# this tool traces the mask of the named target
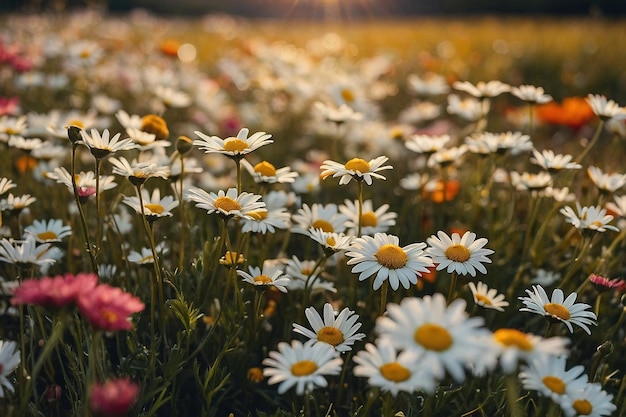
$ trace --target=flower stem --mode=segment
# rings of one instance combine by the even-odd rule
[[[600,121],[596,130],[594,136],[590,142],[574,161],[576,163],[580,163],[595,145],[598,141],[601,135],[605,122],[602,118]]]
[[[458,272],[454,271],[451,274],[450,284],[447,301],[449,305],[454,299],[455,293],[456,293],[457,277],[457,273]]]
[[[519,396],[519,386],[516,374],[510,374],[506,376],[505,384],[506,386],[506,398],[509,411],[509,416],[514,417],[523,417],[522,411],[518,402]]]
[[[362,222],[363,200],[363,182],[364,181],[361,180],[357,181],[358,189],[358,222],[357,237],[361,236],[362,226]]]

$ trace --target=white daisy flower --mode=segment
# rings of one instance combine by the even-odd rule
[[[358,280],[362,281],[375,275],[373,290],[378,290],[387,279],[392,289],[397,290],[400,284],[406,289],[417,283],[417,278],[424,272],[429,272],[428,268],[434,266],[432,261],[423,250],[426,246],[424,242],[410,244],[404,247],[399,247],[399,237],[383,233],[376,233],[374,237],[368,236],[357,237],[352,242],[346,256],[350,258],[346,263],[354,266],[351,271],[359,274]]]
[[[93,171],[81,172],[74,175],[77,190],[79,197],[85,199],[92,195],[94,195],[96,191],[96,181],[95,174]],[[47,172],[45,176],[56,181],[57,183],[64,184],[72,194],[74,189],[73,186],[72,177],[65,167],[57,167],[51,172]],[[115,177],[111,175],[102,176],[101,174],[99,183],[100,191],[109,190],[116,187]]]
[[[568,154],[555,154],[553,150],[546,149],[540,152],[536,149],[532,149],[533,157],[529,160],[533,163],[551,172],[559,171],[563,169],[578,169],[582,168],[582,165],[572,162],[573,156]]]
[[[558,272],[550,271],[540,268],[535,271],[534,277],[529,281],[533,284],[538,284],[544,286],[549,286],[561,279],[561,274]]]
[[[626,217],[626,195],[620,196],[614,195],[614,202],[610,202],[606,203],[606,207],[610,212],[614,213],[620,217]]]
[[[26,115],[16,117],[12,117],[8,115],[4,115],[0,117],[0,141],[6,142],[13,136],[17,136],[25,134],[28,128],[27,117]]]
[[[108,129],[104,129],[102,135],[95,129],[91,129],[90,135],[83,130],[80,131],[83,143],[90,148],[92,155],[97,158],[102,158],[112,153],[133,149],[137,147],[131,138],[127,138],[120,140],[121,134],[120,132],[111,137]]]
[[[483,326],[483,319],[479,317],[469,317],[465,310],[466,302],[462,299],[456,299],[448,306],[444,296],[438,292],[433,295],[421,298],[409,297],[403,299],[399,305],[391,303],[387,305],[387,313],[376,320],[376,331],[382,340],[388,340],[395,348],[418,352],[420,356],[420,366],[439,380],[445,377],[446,371],[458,382],[465,380],[465,370],[485,354],[486,344],[483,342],[490,332]]]
[[[127,255],[127,259],[130,263],[142,265],[150,265],[150,266],[154,264],[154,257],[151,248],[143,248],[138,252],[133,250]]]
[[[26,194],[18,196],[14,196],[11,192],[5,199],[0,200],[0,211],[20,211],[36,202],[37,198],[30,195],[31,194]]]
[[[374,210],[372,200],[368,199],[363,202],[361,218],[361,235],[372,235],[376,233],[383,233],[388,231],[390,227],[396,224],[397,213],[393,212],[387,212],[390,206],[386,204],[381,205],[378,209]],[[358,212],[358,201],[349,200],[345,199],[343,205],[339,205],[339,211],[350,218],[346,221],[346,225],[350,233],[355,233],[359,225]]]
[[[290,259],[286,260],[285,274],[291,278],[287,286],[289,291],[299,290],[303,290],[305,287],[311,291],[311,295],[327,291],[335,293],[338,291],[332,282],[323,280],[322,277],[323,268],[316,268],[318,261],[314,260],[301,260],[295,255]]]
[[[1,177],[0,180],[0,195],[4,194],[5,193],[11,189],[17,187],[17,184],[14,183],[12,179],[3,177]]]
[[[359,121],[363,119],[363,114],[355,111],[348,105],[344,103],[339,106],[329,105],[318,101],[314,103],[315,109],[328,121],[338,125],[352,121]]]
[[[593,166],[588,166],[587,172],[590,178],[599,190],[607,192],[613,192],[623,187],[626,183],[626,174],[620,174],[616,173],[610,174],[604,173],[600,168]]]
[[[511,86],[495,79],[491,81],[487,82],[480,81],[475,85],[467,81],[457,81],[453,83],[452,87],[457,90],[465,92],[477,98],[494,97],[511,90]]]
[[[209,193],[199,188],[192,188],[187,191],[186,195],[187,199],[196,203],[196,207],[206,209],[208,214],[216,212],[221,216],[229,218],[232,217],[253,218],[251,214],[265,208],[265,204],[261,199],[260,195],[244,192],[238,194],[237,188],[230,188],[226,191],[220,189],[217,194],[213,192]]]
[[[47,221],[34,220],[33,224],[25,228],[24,232],[35,237],[36,241],[40,243],[46,243],[61,242],[62,239],[72,234],[72,230],[71,226],[64,226],[62,220],[58,219],[51,219]]]
[[[543,197],[551,198],[560,203],[576,201],[576,195],[570,191],[568,187],[558,188],[554,188],[549,186],[544,189],[540,191],[539,195]]]
[[[436,381],[421,365],[419,352],[412,350],[398,351],[389,340],[379,340],[375,344],[367,343],[364,350],[359,351],[353,359],[356,364],[353,371],[355,376],[368,378],[368,385],[379,388],[384,392],[389,392],[395,397],[400,392],[412,393],[416,391],[423,391],[429,393],[433,393],[436,387]]]
[[[587,206],[583,207],[576,201],[576,213],[571,207],[567,206],[560,209],[560,213],[565,216],[565,221],[571,224],[578,229],[583,231],[587,229],[599,232],[604,232],[608,230],[619,231],[618,227],[607,224],[613,220],[613,215],[606,215],[606,209],[603,209],[599,206]]]
[[[236,137],[230,137],[223,139],[216,136],[210,136],[198,131],[193,132],[201,138],[192,142],[206,153],[219,153],[227,156],[231,158],[240,159],[247,154],[267,144],[274,143],[271,139],[272,135],[265,132],[257,132],[248,138],[249,129],[243,127],[238,133]]]
[[[297,340],[293,340],[290,345],[282,341],[278,345],[278,351],[271,351],[268,358],[264,359],[262,363],[266,366],[263,370],[264,376],[269,377],[268,384],[272,385],[280,382],[277,393],[282,395],[295,385],[297,395],[303,395],[312,391],[317,387],[324,388],[328,385],[325,375],[338,375],[341,371],[342,360],[332,346],[322,343],[313,344],[309,343],[303,344]]]
[[[476,122],[485,116],[490,111],[490,101],[486,100],[480,100],[473,97],[466,97],[462,99],[457,94],[451,94],[447,96],[448,103],[447,110],[449,114],[458,116],[470,122]]]
[[[143,213],[146,217],[148,221],[153,222],[160,218],[173,216],[172,210],[179,206],[179,201],[170,195],[161,198],[160,189],[156,187],[151,194],[145,188],[141,188],[143,208]],[[135,210],[138,214],[142,214],[142,210],[140,200],[137,196],[132,196],[123,198],[122,202]]]
[[[309,228],[320,229],[325,232],[330,232],[343,233],[346,229],[346,224],[348,217],[344,214],[340,213],[337,205],[333,203],[324,205],[315,203],[310,206],[305,203],[292,217],[294,225],[292,229],[292,233],[309,234]]]
[[[586,101],[592,109],[595,114],[603,120],[607,120],[613,118],[622,119],[626,118],[626,110],[613,100],[607,100],[606,96],[595,94],[588,94]]]
[[[558,403],[562,398],[568,394],[585,388],[588,382],[588,377],[584,373],[584,367],[580,365],[574,367],[566,371],[566,356],[547,356],[531,361],[527,366],[522,366],[519,374],[519,378],[522,383],[524,389],[536,391]]]
[[[149,150],[153,150],[156,148],[163,148],[171,146],[171,142],[167,140],[157,140],[157,135],[154,133],[144,131],[138,128],[127,128],[126,132],[130,138],[137,145],[137,149],[141,152]]]
[[[274,165],[266,161],[263,161],[254,165],[250,164],[246,159],[242,159],[241,163],[252,177],[256,183],[265,183],[269,184],[280,183],[293,183],[299,174],[296,172],[292,172],[289,166],[277,169]]]
[[[14,387],[7,377],[17,368],[21,361],[20,351],[17,347],[17,342],[13,341],[6,341],[0,340],[0,398],[5,398],[4,388],[11,393],[14,392]]]
[[[476,234],[468,231],[461,237],[458,233],[453,233],[450,238],[444,231],[438,231],[437,236],[433,235],[426,240],[430,247],[426,249],[426,253],[432,257],[433,261],[437,266],[437,270],[447,269],[448,273],[455,272],[462,275],[469,274],[475,278],[477,270],[485,275],[487,272],[486,268],[481,263],[491,263],[491,261],[487,256],[493,254],[494,250],[483,248],[489,241],[485,238],[476,239]]]
[[[133,129],[137,130],[141,129],[143,123],[141,115],[130,114],[123,110],[118,110],[115,114],[116,118],[122,127],[126,129]]]
[[[284,273],[283,269],[276,265],[263,264],[263,271],[260,267],[249,266],[249,273],[242,270],[237,270],[238,275],[243,278],[243,281],[253,285],[258,289],[264,290],[269,287],[273,287],[284,293],[288,292],[286,286],[290,280]]]
[[[52,256],[56,254],[51,251],[51,247],[49,243],[37,245],[35,237],[27,233],[24,240],[20,241],[16,241],[3,238],[0,242],[0,261],[16,265],[22,267],[28,267],[35,266],[42,267],[56,262],[56,259]]]
[[[30,153],[35,150],[40,149],[45,143],[39,138],[25,138],[21,136],[11,136],[8,141],[8,145],[13,148],[21,150],[27,152],[25,153]]]
[[[315,343],[326,343],[332,346],[339,352],[346,352],[352,350],[352,346],[355,342],[363,339],[366,335],[363,333],[357,333],[361,326],[361,322],[358,322],[359,316],[353,311],[346,307],[337,316],[331,303],[326,303],[323,308],[323,319],[313,306],[304,311],[312,330],[293,322],[293,331],[307,337]]]
[[[420,189],[428,183],[429,179],[428,174],[413,173],[406,176],[399,181],[401,188],[408,191],[415,191]]]
[[[451,139],[450,135],[446,134],[440,135],[433,135],[415,134],[409,137],[405,143],[406,148],[419,154],[431,154],[436,152],[445,148],[445,146]]]
[[[455,163],[460,163],[462,156],[466,153],[468,149],[466,145],[462,145],[449,148],[445,148],[441,149],[430,155],[427,162],[428,167],[444,166],[448,166]]]
[[[596,325],[596,315],[591,311],[584,311],[592,307],[584,303],[575,303],[577,296],[576,292],[571,293],[566,299],[563,292],[560,288],[555,288],[550,299],[541,285],[535,285],[532,290],[527,289],[526,292],[530,297],[518,297],[526,307],[519,309],[522,311],[543,315],[549,319],[564,323],[572,334],[573,328],[572,324],[580,326],[587,334],[592,334],[588,325]]]
[[[498,148],[498,152],[502,153],[508,150],[513,155],[517,155],[523,152],[531,151],[534,147],[529,135],[524,134],[518,131],[509,131],[505,132],[497,133]]]
[[[309,229],[309,236],[315,241],[320,244],[325,251],[332,253],[348,250],[355,236],[346,235],[342,233],[329,232],[325,232],[321,229],[313,227]]]
[[[510,92],[514,96],[526,102],[532,103],[541,104],[547,103],[553,101],[553,97],[545,93],[543,87],[538,87],[531,85],[521,85],[512,87]]]
[[[593,417],[611,416],[617,409],[616,405],[612,403],[613,395],[604,391],[599,383],[588,383],[584,389],[569,393],[570,394],[561,398],[560,405],[566,417],[582,416]]]
[[[282,207],[277,208],[268,206],[264,209],[249,212],[247,218],[242,218],[242,232],[245,233],[251,232],[264,234],[268,233],[275,233],[277,229],[288,229],[290,225],[291,215],[286,208]]]
[[[136,186],[142,184],[150,178],[159,177],[165,179],[169,178],[170,171],[168,166],[158,164],[153,161],[145,161],[141,162],[136,160],[130,162],[124,157],[118,159],[113,157],[108,160],[113,166],[112,173],[128,178],[131,183]]]
[[[549,186],[552,182],[552,177],[549,173],[544,171],[537,173],[524,172],[521,174],[513,170],[510,174],[511,185],[518,191],[535,191],[542,190]]]
[[[475,303],[487,309],[493,309],[502,312],[509,304],[509,302],[504,300],[506,295],[496,293],[498,292],[495,288],[489,289],[487,285],[481,282],[474,283],[472,280],[468,283]]]
[[[407,86],[410,92],[423,96],[431,96],[445,94],[449,93],[450,87],[445,77],[439,74],[433,72],[429,72],[421,76],[414,74],[409,74],[407,78]]]
[[[383,170],[392,169],[392,165],[382,165],[389,159],[385,156],[380,156],[369,161],[359,158],[354,158],[344,164],[339,163],[331,160],[327,160],[322,163],[320,167],[322,171],[320,176],[323,180],[332,175],[333,178],[340,177],[339,185],[344,185],[349,183],[353,178],[357,181],[365,181],[366,185],[371,185],[373,181],[372,178],[386,180],[386,177],[378,173]]]
[[[169,87],[161,85],[157,85],[154,90],[154,94],[161,102],[164,106],[172,108],[183,108],[189,106],[192,102],[192,98],[186,92]]]

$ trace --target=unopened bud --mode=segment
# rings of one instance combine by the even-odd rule
[[[176,150],[182,155],[184,155],[190,152],[193,148],[193,143],[191,139],[186,136],[179,136],[176,142]]]
[[[83,130],[79,127],[74,125],[71,125],[67,127],[67,129],[68,137],[71,143],[74,145],[81,141],[82,141],[81,130]]]

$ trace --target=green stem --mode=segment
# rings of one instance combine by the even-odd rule
[[[456,293],[457,277],[457,273],[458,272],[454,271],[451,274],[450,284],[447,301],[449,305],[454,299],[455,293]]]
[[[506,394],[506,398],[509,411],[509,416],[514,417],[523,417],[522,411],[520,405],[518,401],[519,397],[519,386],[516,374],[510,374],[505,376]]]
[[[385,280],[381,288],[380,312],[380,314],[381,318],[382,317],[386,309],[387,301],[388,294],[389,282],[388,280]]]
[[[100,174],[101,168],[102,158],[96,158],[95,170],[96,192],[95,196],[96,200],[96,216],[97,220],[96,239],[96,246],[94,247],[94,251],[99,252],[102,242],[102,233],[103,223],[101,213],[101,200],[100,179]]]
[[[358,222],[357,237],[361,237],[362,226],[362,222],[363,200],[363,181],[361,180],[357,180],[358,190]]]
[[[181,232],[180,237],[179,260],[179,268],[182,272],[185,264],[184,262],[185,254],[185,235],[186,229],[185,208],[183,196],[184,174],[184,158],[182,154],[180,154],[181,166],[181,171],[179,181],[179,198],[180,214]]]
[[[600,121],[596,130],[594,136],[590,142],[574,161],[576,163],[580,163],[590,151],[596,144],[598,141],[601,135],[605,122],[602,118]]]

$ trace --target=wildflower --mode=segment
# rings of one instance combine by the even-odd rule
[[[17,187],[17,183],[16,185],[12,180],[13,179],[1,177],[0,180],[0,195],[4,194],[5,193],[11,189]]]
[[[511,86],[496,80],[491,80],[493,81],[485,82],[481,81],[474,85],[467,81],[457,81],[452,84],[452,87],[459,91],[463,91],[477,98],[483,98],[494,97],[511,90]]]
[[[619,291],[626,288],[626,283],[624,280],[617,278],[613,279],[609,279],[605,277],[594,274],[591,274],[588,279],[589,279],[599,293],[602,293],[612,289],[616,289]]]
[[[20,196],[14,196],[11,192],[6,199],[0,200],[0,210],[3,211],[19,212],[24,209],[28,207],[38,200],[37,199],[29,194],[25,194]]]
[[[359,351],[354,358],[356,365],[353,372],[355,376],[368,378],[368,386],[378,387],[385,392],[389,392],[395,397],[400,392],[412,393],[416,391],[434,392],[436,384],[434,379],[421,365],[419,352],[411,350],[398,351],[389,340],[378,340],[375,345],[367,342],[364,350]]]
[[[614,196],[614,202],[610,202],[606,203],[606,207],[609,212],[616,215],[620,217],[626,217],[626,195],[622,196],[617,196],[618,195]]]
[[[187,191],[187,198],[196,203],[196,207],[206,209],[208,214],[216,213],[225,218],[238,217],[250,219],[253,218],[253,213],[265,208],[265,203],[261,199],[260,195],[244,192],[238,194],[237,188],[229,188],[227,191],[219,190],[217,194],[213,192],[209,193],[199,188],[192,188]]]
[[[0,116],[0,141],[6,143],[13,136],[17,136],[22,135],[28,130],[27,116],[24,115],[16,117],[11,117],[6,115]]]
[[[544,189],[550,185],[552,181],[551,175],[547,172],[531,173],[525,172],[521,174],[515,171],[510,172],[510,177],[511,185],[516,189],[520,191],[528,190],[531,191],[535,191]]]
[[[446,167],[450,165],[455,163],[459,163],[461,158],[467,151],[467,145],[460,145],[462,146],[447,148],[443,148],[430,155],[427,162],[428,167],[433,167],[437,166]]]
[[[404,298],[400,304],[389,303],[387,307],[387,314],[376,319],[376,330],[381,339],[390,341],[395,348],[414,351],[420,354],[420,366],[438,379],[442,379],[447,371],[457,382],[463,382],[465,375],[464,368],[475,362],[485,351],[483,340],[488,334],[488,330],[482,327],[483,319],[479,317],[469,318],[465,310],[466,304],[463,299],[456,299],[448,306],[445,298],[441,293],[437,293],[421,298],[412,297]]]
[[[497,350],[497,354],[491,357],[483,356],[482,359],[488,362],[495,358],[499,359],[501,367],[505,373],[513,373],[521,360],[530,363],[543,357],[548,356],[560,356],[567,353],[567,346],[569,339],[561,337],[544,338],[530,333],[525,333],[513,328],[500,328],[493,332],[492,339],[493,345]]]
[[[242,270],[237,270],[237,275],[243,278],[243,281],[254,285],[257,289],[264,290],[272,287],[284,293],[287,293],[286,285],[288,284],[290,279],[284,274],[284,270],[277,266],[276,265],[272,266],[266,263],[264,263],[262,271],[260,267],[249,266],[249,273]]]
[[[310,227],[308,235],[315,241],[321,245],[327,256],[329,256],[337,252],[348,250],[350,245],[354,238],[353,236],[342,234],[344,233],[324,232],[322,229]]]
[[[449,142],[451,138],[449,134],[438,135],[434,135],[414,134],[405,143],[406,148],[420,154],[425,154],[429,155],[441,150],[444,149],[445,145]]]
[[[136,160],[130,162],[125,158],[114,158],[114,157],[109,160],[113,166],[112,173],[128,178],[131,183],[136,186],[145,183],[148,179],[156,177],[167,179],[170,173],[169,167],[158,165],[157,163],[150,161],[140,162]]]
[[[291,388],[295,386],[297,395],[305,395],[317,387],[325,388],[328,384],[325,375],[336,375],[340,373],[343,361],[332,346],[322,343],[313,344],[309,343],[303,345],[300,341],[294,340],[289,344],[281,341],[278,345],[278,351],[271,351],[268,358],[264,359],[262,363],[266,366],[263,371],[265,377],[269,377],[268,384],[272,385],[280,382],[277,394],[282,395]]]
[[[451,94],[447,96],[448,103],[447,108],[447,112],[452,115],[456,115],[467,121],[474,122],[479,120],[485,116],[489,112],[490,106],[490,102],[486,100],[479,100],[473,97],[468,97],[461,99],[457,94]]]
[[[407,289],[413,284],[417,284],[417,278],[423,272],[428,272],[428,267],[434,266],[432,261],[423,250],[426,246],[424,242],[410,244],[404,247],[399,247],[399,237],[383,233],[376,233],[374,237],[366,236],[358,237],[353,240],[346,255],[350,258],[347,262],[348,265],[355,265],[351,271],[359,274],[359,282],[376,275],[373,284],[373,289],[376,290],[380,288],[385,280],[388,280],[392,289],[397,290],[400,284]]]
[[[566,371],[566,356],[546,356],[532,361],[527,365],[522,367],[519,377],[523,385],[524,389],[537,391],[543,395],[549,397],[554,401],[558,403],[562,398],[572,392],[584,389],[587,384],[587,377],[584,373],[584,367],[579,365]]]
[[[530,282],[534,284],[538,284],[544,286],[549,286],[560,280],[561,274],[557,272],[549,271],[542,268],[540,268],[535,271],[535,275]]]
[[[325,343],[331,345],[339,352],[346,352],[352,350],[352,345],[357,341],[361,340],[366,337],[364,333],[356,333],[362,325],[358,322],[359,316],[353,311],[346,307],[337,316],[331,303],[326,303],[323,308],[323,319],[314,307],[310,307],[305,310],[305,314],[313,331],[294,322],[293,327],[294,332],[301,334],[309,338],[314,343]]]
[[[313,260],[301,260],[295,255],[290,259],[286,260],[285,274],[291,278],[287,286],[289,291],[299,290],[303,290],[305,287],[310,290],[311,295],[326,291],[336,293],[337,291],[332,282],[321,279],[321,272],[324,270],[319,268],[313,269],[316,267],[317,261]]]
[[[226,266],[231,267],[235,267],[246,262],[246,259],[244,255],[240,253],[232,251],[226,251],[224,255],[220,258],[219,263]]]
[[[397,213],[393,212],[387,212],[390,206],[386,204],[381,205],[378,209],[374,210],[372,200],[368,199],[363,202],[360,222],[361,226],[361,233],[364,235],[372,235],[380,232],[382,233],[387,232],[390,227],[396,224]],[[358,207],[358,202],[346,199],[343,205],[339,205],[339,211],[349,217],[345,224],[352,232],[356,232],[359,224]]]
[[[39,138],[25,138],[21,136],[11,136],[7,144],[12,148],[21,150],[28,154],[37,149],[39,149],[43,146],[44,142]]]
[[[241,163],[251,175],[256,183],[265,183],[269,184],[280,183],[293,183],[298,175],[298,172],[292,172],[290,167],[285,167],[277,169],[274,165],[266,161],[263,161],[252,166],[246,159],[242,159]]]
[[[26,304],[53,307],[62,307],[76,302],[79,297],[84,293],[92,290],[97,286],[98,278],[95,274],[89,273],[69,274],[60,275],[53,277],[44,277],[40,279],[30,279],[22,281],[18,287],[14,290],[11,302],[13,305]]]
[[[96,190],[96,182],[95,173],[91,171],[84,172],[82,170],[79,174],[75,174],[74,177],[79,198],[86,199],[90,196],[95,194]],[[69,191],[73,193],[74,187],[72,181],[72,177],[68,171],[63,167],[54,168],[54,171],[46,173],[46,177],[54,180],[58,183],[64,184],[68,189]],[[111,175],[100,176],[99,186],[101,191],[109,190],[116,187],[117,185],[114,181],[115,177]]]
[[[172,209],[178,207],[179,201],[170,195],[161,197],[159,188],[155,188],[151,195],[145,188],[141,188],[143,208],[143,213],[149,222],[153,222],[160,218],[173,216]],[[121,201],[125,204],[133,208],[138,214],[142,214],[141,202],[137,196],[129,196],[131,197],[126,197]]]
[[[132,141],[136,144],[140,152],[152,149],[158,148],[162,148],[171,146],[170,142],[166,140],[161,140],[157,141],[155,134],[143,131],[139,129],[133,128],[127,128],[126,132]]]
[[[263,371],[261,368],[257,367],[251,367],[253,368],[249,368],[246,374],[247,379],[252,382],[256,383],[260,383],[263,379]]]
[[[115,114],[116,118],[122,127],[128,130],[129,129],[140,130],[142,125],[142,120],[141,116],[133,114],[132,115],[123,110],[118,110]]]
[[[593,166],[588,166],[587,172],[590,178],[596,186],[600,191],[609,192],[613,192],[623,187],[626,183],[626,174],[619,174],[615,173],[611,174],[603,173],[601,169],[597,167]]]
[[[18,241],[10,240],[5,238],[0,241],[0,261],[16,265],[22,268],[28,268],[32,266],[44,267],[45,265],[57,262],[52,256],[50,249],[50,244],[46,243],[37,246],[35,237],[31,235],[27,235],[23,241]]]
[[[561,104],[555,102],[551,102],[540,105],[536,108],[537,117],[540,121],[560,125],[565,125],[577,130],[594,118],[594,113],[586,100],[580,97],[568,97],[563,100]]]
[[[398,114],[397,120],[402,123],[409,125],[407,126],[399,126],[390,132],[393,139],[402,139],[408,136],[413,129],[412,125],[417,125],[423,122],[434,120],[441,115],[441,109],[440,105],[429,101],[419,101],[413,103]]]
[[[543,104],[549,102],[553,100],[552,96],[545,94],[543,87],[538,87],[531,85],[519,85],[511,88],[511,94],[516,97],[524,101],[531,103]]]
[[[487,309],[493,309],[502,312],[509,304],[509,302],[504,300],[505,296],[502,294],[498,294],[496,288],[489,289],[486,284],[479,282],[475,283],[473,282],[468,282],[475,303]]]
[[[583,166],[572,161],[572,155],[555,154],[554,151],[547,149],[540,152],[533,148],[533,158],[529,161],[551,172],[555,172],[564,169],[579,169]]]
[[[382,165],[389,159],[385,156],[381,156],[369,161],[369,162],[360,158],[354,158],[347,162],[343,165],[334,161],[328,160],[324,161],[320,167],[322,169],[321,178],[324,179],[331,175],[333,178],[340,177],[339,185],[344,185],[349,183],[353,178],[357,181],[364,181],[368,185],[372,185],[372,178],[376,178],[386,180],[384,176],[377,172],[384,170],[393,168],[389,165]]]
[[[438,231],[437,236],[433,235],[426,241],[430,245],[425,252],[432,257],[433,261],[437,266],[437,270],[442,270],[447,268],[447,273],[455,272],[459,274],[476,276],[476,270],[484,274],[487,272],[482,263],[491,263],[491,261],[487,256],[493,254],[493,250],[483,248],[489,241],[485,238],[476,239],[476,234],[468,231],[464,233],[462,237],[457,233],[453,233],[450,238],[444,231]]]
[[[460,189],[460,185],[459,180],[451,180],[446,181],[438,180],[432,180],[427,182],[422,189],[422,197],[430,200],[436,203],[441,203],[454,200]]]
[[[305,203],[292,217],[294,224],[292,231],[294,233],[308,234],[311,227],[327,232],[332,232],[341,233],[345,231],[348,218],[345,214],[339,212],[338,206],[332,203],[324,205],[315,203],[310,206]]]
[[[526,307],[519,309],[523,311],[539,314],[551,319],[564,323],[572,334],[573,330],[572,324],[580,326],[588,334],[592,333],[587,325],[595,325],[596,315],[590,311],[584,311],[592,306],[582,303],[575,303],[577,296],[576,292],[571,293],[565,300],[563,291],[559,288],[554,289],[550,300],[545,291],[541,285],[535,285],[532,291],[527,289],[526,292],[530,297],[518,297]]]
[[[17,348],[17,342],[13,341],[6,341],[0,340],[0,398],[5,398],[4,388],[11,393],[14,392],[14,387],[7,377],[17,368],[21,361],[21,357],[20,352]]]
[[[588,383],[583,389],[572,392],[568,395],[561,398],[560,405],[566,417],[582,416],[599,417],[612,415],[618,408],[612,403],[613,395],[604,391],[599,383]]]
[[[594,113],[603,120],[607,120],[615,117],[619,119],[623,119],[626,118],[626,110],[618,105],[615,101],[611,100],[607,100],[606,96],[595,94],[588,94],[586,101],[589,105]]]
[[[182,91],[173,89],[173,88],[160,85],[157,85],[154,91],[155,95],[166,107],[175,108],[183,108],[189,106],[192,102],[191,97],[186,93]]]
[[[168,139],[170,133],[166,122],[163,118],[157,115],[153,114],[149,114],[142,117],[141,122],[140,130],[149,133],[154,134],[157,141],[160,141]]]
[[[240,159],[247,154],[267,144],[273,143],[272,136],[264,132],[257,132],[248,138],[249,129],[243,127],[239,132],[236,137],[230,137],[223,139],[216,136],[208,136],[198,131],[193,132],[202,139],[192,141],[197,146],[206,153],[219,153],[235,159]]]
[[[89,407],[95,416],[104,417],[119,417],[126,414],[135,401],[139,393],[139,386],[134,383],[128,378],[124,378],[112,379],[102,384],[98,383],[94,384],[90,389]]]
[[[249,213],[250,218],[242,218],[242,232],[246,233],[251,232],[264,234],[268,232],[271,233],[275,233],[276,229],[285,229],[289,228],[291,218],[291,214],[283,207],[270,207],[268,202],[266,208],[255,211]]]
[[[342,104],[338,107],[332,105],[328,105],[319,101],[314,103],[315,109],[328,121],[340,125],[347,122],[354,121],[358,121],[362,120],[363,116],[362,114],[353,110],[350,106],[346,104]]]
[[[577,212],[575,213],[571,207],[567,206],[560,209],[560,213],[566,217],[565,221],[571,224],[578,229],[583,231],[587,229],[599,232],[604,232],[607,230],[619,231],[619,229],[615,226],[607,224],[613,220],[613,215],[606,215],[606,209],[602,209],[598,206],[589,206],[581,207],[577,201],[576,203]]]
[[[154,263],[154,257],[151,248],[141,248],[140,252],[134,251],[130,251],[127,257],[128,262],[135,264],[146,266],[152,266]]]
[[[51,219],[47,221],[34,220],[33,224],[25,228],[24,232],[33,236],[34,236],[38,243],[56,243],[61,242],[62,239],[72,234],[72,228],[69,226],[64,226],[61,219]]]
[[[105,331],[132,330],[133,326],[129,316],[134,313],[143,311],[145,305],[137,298],[119,288],[110,286],[106,284],[100,284],[90,291],[82,293],[78,298],[78,307],[81,313],[94,328]]]
[[[413,173],[406,176],[399,181],[400,185],[404,190],[411,191],[417,190],[421,189],[424,185],[428,183],[428,178],[429,180],[428,174]]]
[[[448,93],[450,88],[445,77],[436,73],[428,72],[422,78],[416,74],[409,74],[407,78],[408,87],[410,91],[419,95],[428,96],[440,95]]]
[[[83,129],[80,132],[83,142],[89,147],[92,154],[95,158],[100,159],[112,153],[133,149],[137,147],[131,138],[128,138],[120,140],[121,134],[118,133],[111,137],[108,129],[104,129],[102,135],[95,129],[91,129],[91,134],[87,134]]]

